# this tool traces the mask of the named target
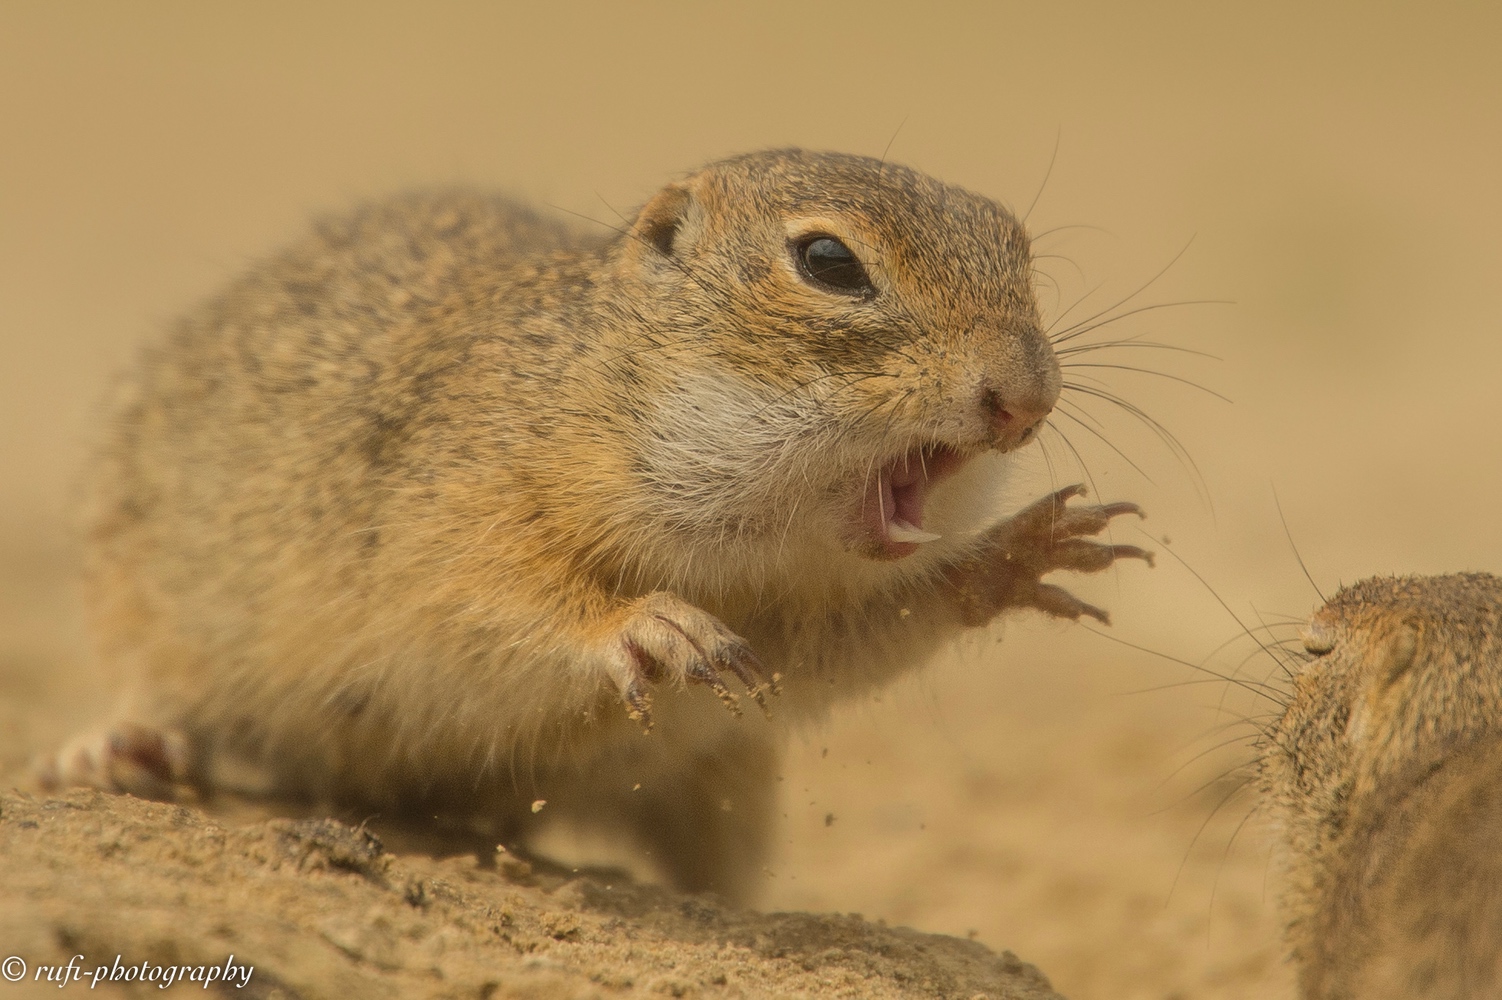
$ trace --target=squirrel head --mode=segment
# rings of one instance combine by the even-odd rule
[[[651,360],[650,377],[662,391],[647,423],[641,466],[697,526],[716,522],[724,533],[751,535],[763,530],[784,540],[806,528],[869,560],[901,560],[938,537],[923,524],[928,490],[984,452],[1010,452],[1033,439],[1060,395],[1060,368],[1038,318],[1028,235],[1012,213],[992,201],[897,165],[850,155],[777,150],[723,159],[668,187],[648,202],[612,250],[619,286],[646,336],[619,349]]]
[[[1295,838],[1314,836],[1313,830],[1341,831],[1355,812],[1388,800],[1394,791],[1423,776],[1458,749],[1502,726],[1502,580],[1486,574],[1458,574],[1432,577],[1374,577],[1342,589],[1312,616],[1301,637],[1309,659],[1293,679],[1293,689],[1284,711],[1267,733],[1260,763],[1262,788],[1281,808]]]

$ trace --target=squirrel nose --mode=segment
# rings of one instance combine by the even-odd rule
[[[1030,440],[1052,410],[1051,402],[1030,399],[1023,395],[1007,398],[993,387],[982,390],[981,399],[982,407],[988,419],[994,447],[1007,452]]]

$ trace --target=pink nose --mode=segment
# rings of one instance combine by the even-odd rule
[[[982,404],[989,420],[994,446],[1002,451],[1010,450],[1030,440],[1035,432],[1051,411],[1051,406],[1019,397],[1008,400],[994,389],[985,389],[982,394]]]

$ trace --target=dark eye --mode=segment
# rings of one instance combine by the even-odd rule
[[[827,290],[863,296],[874,294],[875,290],[859,260],[842,242],[830,236],[817,234],[803,238],[795,244],[794,251],[799,268],[807,278]]]

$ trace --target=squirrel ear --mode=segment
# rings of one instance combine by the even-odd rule
[[[1392,706],[1386,704],[1388,698],[1402,699],[1402,692],[1392,693],[1393,689],[1415,662],[1418,644],[1421,639],[1421,626],[1412,620],[1401,623],[1392,635],[1382,638],[1380,646],[1369,647],[1370,654],[1368,679],[1363,681],[1364,694],[1355,704],[1346,728],[1346,737],[1355,743],[1364,739],[1372,719],[1390,718],[1394,710]]]
[[[1411,667],[1415,660],[1420,634],[1419,626],[1412,622],[1405,622],[1388,641],[1384,659],[1377,678],[1380,691],[1389,688]]]
[[[693,197],[686,184],[673,184],[662,190],[642,208],[632,228],[632,234],[640,242],[655,249],[665,256],[672,256],[676,239],[686,216]]]

